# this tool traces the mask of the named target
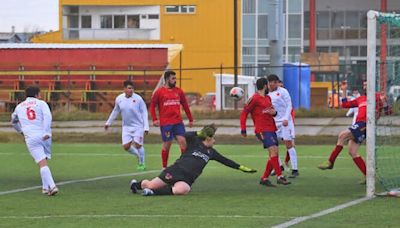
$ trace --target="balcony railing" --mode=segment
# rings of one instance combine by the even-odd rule
[[[123,29],[74,29],[71,28],[67,29],[63,29],[63,36],[64,40],[158,40],[160,35],[156,33],[156,28],[144,29],[135,28]]]

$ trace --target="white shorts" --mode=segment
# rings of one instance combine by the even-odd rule
[[[295,131],[293,121],[288,121],[288,126],[283,126],[282,122],[278,122],[277,121],[276,126],[278,130],[276,131],[277,137],[284,140],[285,141],[290,141],[294,139],[295,137]]]
[[[123,129],[122,132],[122,144],[124,145],[131,142],[134,142],[140,145],[143,145],[144,141],[144,130],[142,129],[137,129],[133,130]]]
[[[28,150],[35,161],[37,163],[44,159],[51,159],[51,149],[52,139],[50,138],[44,141],[42,140],[43,136],[38,136],[34,137],[30,137],[29,139],[26,139],[26,143]]]

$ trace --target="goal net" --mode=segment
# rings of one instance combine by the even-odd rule
[[[375,193],[375,180],[379,181],[385,190],[391,193],[395,192],[399,192],[400,186],[400,14],[392,13],[384,13],[373,11],[368,11],[367,70],[367,151],[367,196],[373,196]],[[376,93],[380,93],[382,103],[376,103],[375,98]],[[384,107],[381,113],[374,110]]]

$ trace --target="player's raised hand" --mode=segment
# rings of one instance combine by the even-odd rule
[[[160,123],[159,120],[155,120],[154,122],[153,120],[153,125],[157,127],[161,124]]]
[[[104,127],[105,130],[107,131],[109,129],[109,125],[106,124]]]

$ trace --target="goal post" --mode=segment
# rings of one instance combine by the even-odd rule
[[[367,175],[366,179],[367,183],[366,192],[367,197],[373,197],[376,193],[376,185],[375,181],[378,180],[386,191],[391,192],[395,191],[399,192],[400,186],[400,108],[400,14],[392,13],[384,13],[370,10],[367,14],[367,135],[366,140],[367,164]],[[381,117],[380,113],[376,113],[376,93],[380,94],[386,110],[386,114],[392,114],[392,116]],[[389,108],[393,106],[393,109]]]

